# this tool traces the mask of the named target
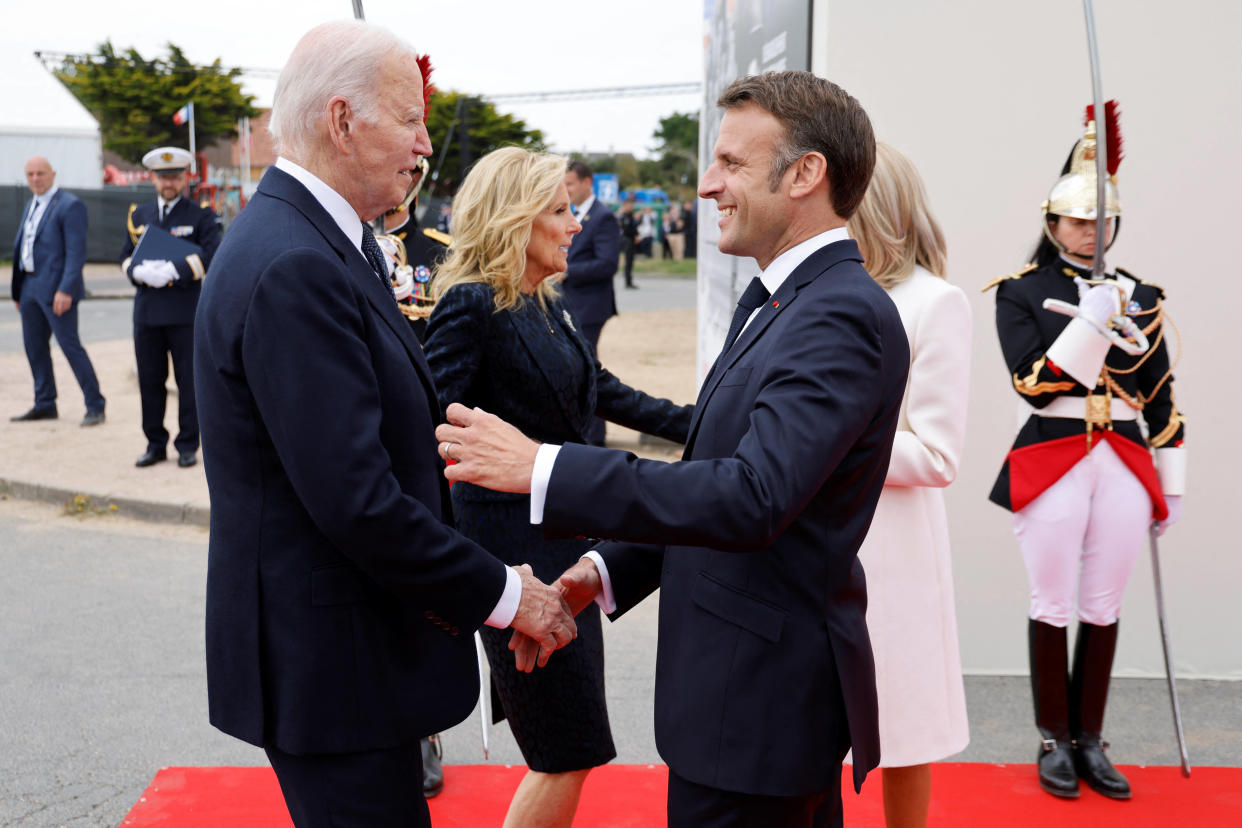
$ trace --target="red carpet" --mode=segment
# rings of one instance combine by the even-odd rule
[[[1182,779],[1179,768],[1123,766],[1136,794],[1128,803],[1109,800],[1085,789],[1079,800],[1059,800],[1039,790],[1032,765],[933,764],[934,792],[929,825],[938,828],[996,828],[1046,828],[1051,825],[1089,825],[1093,828],[1167,826],[1202,828],[1242,825],[1242,768],[1196,768],[1191,779]],[[284,828],[291,825],[271,768],[196,768],[174,767],[161,769],[121,825],[130,826],[175,826],[179,828]],[[598,769],[588,778],[575,825],[587,828],[645,828],[663,825],[667,770],[663,765],[611,765]],[[448,765],[445,791],[429,803],[435,828],[484,828],[501,825],[507,804],[525,769],[521,767]],[[861,797],[845,794],[846,826],[883,826],[878,773],[869,780]]]

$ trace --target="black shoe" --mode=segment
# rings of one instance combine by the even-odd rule
[[[147,467],[167,459],[166,450],[162,449],[148,449],[145,453],[136,460],[135,465],[138,467]]]
[[[1053,795],[1064,798],[1077,798],[1080,794],[1078,775],[1075,770],[1075,758],[1070,742],[1049,739],[1044,741],[1037,759],[1037,764],[1040,788]]]
[[[1124,800],[1131,798],[1131,789],[1127,779],[1116,769],[1103,752],[1109,744],[1097,738],[1081,737],[1074,741],[1073,762],[1076,773],[1085,781],[1091,789],[1107,797]]]
[[[184,451],[179,453],[178,462],[178,467],[186,468],[194,466],[197,462],[196,452],[192,451]]]
[[[444,781],[441,758],[444,750],[438,733],[430,737],[420,740],[423,774],[422,787],[425,798],[432,798],[438,795],[443,789]]]
[[[627,289],[638,289],[638,286],[635,284],[626,284],[625,287]]]
[[[87,411],[83,419],[80,424],[83,428],[100,424],[105,421],[105,413],[103,409],[93,411]]]
[[[40,408],[37,406],[33,407],[28,411],[23,414],[11,417],[10,421],[16,422],[52,419],[57,419],[58,415],[57,408],[53,405]]]

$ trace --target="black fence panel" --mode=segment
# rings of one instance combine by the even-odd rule
[[[154,187],[148,185],[132,187],[113,187],[95,190],[77,189],[68,190],[84,202],[88,212],[87,260],[93,262],[117,262],[123,245],[126,231],[126,218],[131,204],[138,204],[155,199]],[[11,259],[20,220],[32,194],[27,188],[18,186],[0,186],[0,246],[0,259]]]

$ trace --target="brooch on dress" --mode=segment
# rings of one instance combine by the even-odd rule
[[[566,324],[571,331],[577,331],[572,321],[571,315],[567,309],[562,309],[563,318]]]

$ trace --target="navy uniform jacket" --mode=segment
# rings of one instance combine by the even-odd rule
[[[550,479],[544,513],[545,532],[588,534],[632,542],[601,545],[621,615],[657,587],[661,587],[655,704],[656,745],[672,771],[699,785],[753,794],[791,796],[834,790],[833,774],[847,744],[852,744],[856,787],[880,760],[874,663],[865,621],[867,587],[857,551],[866,535],[886,476],[909,364],[909,346],[896,307],[863,268],[855,241],[841,241],[819,249],[791,273],[709,375],[698,397],[683,463],[645,461],[619,451],[567,444],[560,450]]]
[[[1042,307],[1044,299],[1055,298],[1077,305],[1078,289],[1073,277],[1091,278],[1090,270],[1059,259],[1044,267],[1028,269],[988,284],[999,284],[996,300],[996,321],[999,340],[1015,392],[1037,410],[1062,396],[1082,399],[1085,416],[1088,389],[1047,360],[1045,353],[1072,319]],[[1096,394],[1109,393],[1142,413],[1149,435],[1145,438],[1137,420],[1114,421],[1110,431],[1136,447],[1130,452],[1124,444],[1113,446],[1154,496],[1159,512],[1164,508],[1148,449],[1181,446],[1186,422],[1175,405],[1170,364],[1163,331],[1163,291],[1159,286],[1138,282],[1127,314],[1142,328],[1151,346],[1145,354],[1133,357],[1116,347],[1109,348],[1097,386],[1091,390]],[[1089,451],[1084,419],[1030,416],[1019,432],[990,494],[991,501],[1014,511],[1021,509]]]
[[[617,313],[613,286],[613,278],[619,268],[620,230],[615,214],[597,199],[581,222],[582,230],[574,236],[568,255],[568,264],[562,289],[575,317],[584,326],[600,326]]]
[[[430,296],[430,280],[448,253],[448,236],[437,230],[428,230],[420,228],[411,210],[406,223],[389,233],[402,241],[406,254],[408,265],[414,268],[415,279],[424,278],[428,280],[422,283],[424,295]],[[410,319],[410,325],[421,344],[425,339],[428,321],[424,319]]]
[[[14,247],[11,288],[11,297],[19,302],[23,294],[49,307],[53,304],[54,294],[59,291],[69,294],[75,302],[82,299],[84,293],[83,268],[86,256],[87,212],[85,204],[75,196],[59,188],[52,196],[36,229],[33,253],[37,276],[28,280],[20,267],[20,258],[24,221],[19,225]],[[23,220],[30,208],[29,198],[22,213]]]
[[[506,581],[506,566],[452,529],[448,489],[433,430],[442,418],[423,353],[388,289],[320,204],[297,180],[273,166],[266,172],[255,196],[230,226],[203,291],[195,326],[195,381],[212,515],[205,605],[209,712],[213,725],[245,741],[298,754],[372,750],[406,743],[457,724],[471,712],[480,688],[472,632],[483,624],[501,597]]]
[[[202,252],[173,263],[177,271],[177,279],[160,289],[133,280],[131,259],[138,237],[128,232],[119,260],[123,271],[137,289],[134,304],[134,323],[140,325],[193,325],[203,278],[220,243],[221,235],[219,220],[211,208],[200,206],[182,195],[173,206],[163,222],[159,221],[158,200],[142,204],[132,210],[130,222],[138,234],[147,224],[155,224],[174,236],[200,246]]]

